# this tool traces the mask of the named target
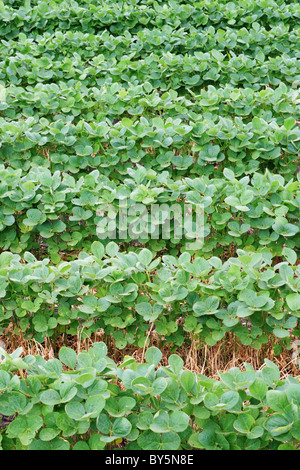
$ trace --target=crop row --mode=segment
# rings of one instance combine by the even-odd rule
[[[260,91],[250,88],[237,88],[230,85],[216,88],[212,85],[208,85],[207,90],[201,89],[197,95],[190,89],[187,96],[181,96],[176,90],[170,90],[160,95],[147,81],[144,85],[131,85],[126,88],[116,83],[99,88],[83,86],[80,82],[73,81],[66,86],[63,82],[48,84],[39,83],[33,86],[22,87],[13,84],[6,88],[6,99],[2,106],[4,122],[14,121],[34,116],[36,120],[43,118],[51,121],[56,113],[62,113],[66,122],[77,124],[80,119],[89,122],[105,119],[112,124],[116,118],[118,122],[127,112],[131,111],[133,122],[142,116],[150,118],[160,117],[163,113],[164,119],[171,118],[180,118],[191,122],[208,117],[216,121],[218,117],[232,121],[232,116],[240,117],[248,123],[255,117],[264,119],[268,123],[275,121],[280,125],[292,115],[297,115],[299,107],[299,91],[295,89],[289,89],[282,83],[274,88],[268,87]]]
[[[30,169],[32,156],[40,164],[46,159],[56,159],[57,163],[66,163],[65,170],[77,172],[79,168],[94,167],[102,167],[104,174],[126,174],[128,167],[132,167],[132,163],[141,163],[148,168],[158,163],[158,170],[173,164],[175,169],[193,171],[194,174],[211,174],[214,170],[214,166],[221,164],[221,170],[228,161],[234,164],[238,173],[249,173],[266,168],[286,174],[290,177],[296,174],[298,162],[297,158],[300,131],[296,125],[294,117],[287,117],[281,126],[266,113],[270,123],[261,118],[255,117],[249,122],[245,122],[239,116],[235,118],[195,115],[195,122],[187,122],[179,118],[169,118],[165,120],[159,117],[152,118],[140,117],[136,120],[125,118],[113,125],[104,120],[100,122],[88,122],[81,120],[75,125],[69,119],[62,116],[51,122],[44,118],[30,117],[16,121],[10,121],[0,118],[2,147],[0,157],[2,161],[18,168]],[[125,172],[122,168],[125,162]]]
[[[236,29],[227,25],[225,29],[219,29],[211,25],[204,27],[186,29],[182,27],[176,31],[169,25],[159,28],[144,28],[135,33],[127,30],[117,36],[113,35],[109,30],[94,34],[70,30],[66,32],[58,31],[51,33],[47,31],[42,34],[28,36],[20,32],[18,38],[3,41],[0,45],[1,57],[6,58],[18,53],[25,55],[29,53],[39,58],[45,54],[70,56],[76,52],[82,57],[92,58],[99,49],[104,56],[120,58],[127,53],[132,57],[139,58],[144,57],[150,53],[166,52],[179,53],[183,54],[196,51],[208,52],[216,49],[221,52],[241,53],[254,57],[260,52],[270,57],[284,52],[297,57],[297,44],[299,40],[299,29],[282,22],[274,25],[269,24],[267,28],[255,21],[251,27]]]
[[[9,84],[21,85],[33,84],[37,82],[64,81],[72,79],[81,81],[86,85],[98,87],[107,83],[117,82],[128,85],[132,83],[136,85],[149,81],[152,86],[163,91],[182,87],[195,86],[199,87],[204,84],[240,85],[252,87],[257,84],[261,86],[276,85],[282,82],[296,87],[299,80],[299,62],[296,57],[292,57],[286,53],[280,54],[275,57],[267,57],[260,51],[254,59],[243,53],[238,54],[221,52],[215,49],[209,52],[195,51],[193,55],[187,54],[174,54],[170,52],[152,53],[143,58],[134,59],[129,55],[125,55],[120,58],[113,57],[109,58],[100,53],[91,58],[82,56],[76,52],[63,58],[54,53],[48,54],[40,58],[30,54],[30,48],[26,55],[19,53],[6,57],[0,62],[1,68],[0,79]]]
[[[127,244],[136,240],[145,244],[155,251],[160,251],[167,247],[172,250],[172,254],[191,249],[186,246],[198,237],[206,243],[197,246],[197,252],[207,256],[213,251],[219,255],[227,245],[251,246],[254,250],[267,245],[278,257],[282,254],[282,246],[299,249],[299,226],[300,190],[299,179],[286,181],[280,175],[253,173],[251,177],[236,178],[234,172],[225,168],[223,178],[200,177],[172,179],[166,170],[159,174],[138,164],[135,169],[128,168],[122,184],[106,177],[95,170],[76,179],[68,174],[57,171],[53,174],[45,167],[32,168],[24,177],[21,169],[14,170],[1,165],[0,170],[0,199],[1,203],[0,248],[20,253],[26,250],[41,249],[41,241],[48,246],[48,253],[54,261],[61,261],[58,252],[86,249],[98,238],[108,241],[114,239]],[[194,224],[189,226],[186,218],[188,209],[192,211],[190,217]],[[126,233],[121,229],[125,222]]]
[[[98,240],[91,245],[91,254],[82,251],[74,262],[62,262],[55,266],[50,264],[48,257],[39,262],[30,252],[25,252],[24,257],[4,251],[0,256],[0,295],[2,299],[0,314],[0,326],[5,329],[12,322],[16,332],[21,331],[29,338],[33,336],[39,342],[58,333],[77,334],[80,330],[86,337],[103,328],[107,339],[111,334],[118,348],[123,349],[128,343],[142,347],[147,343],[150,331],[154,327],[162,342],[167,342],[172,345],[179,346],[190,338],[190,333],[211,346],[221,340],[228,331],[233,332],[243,344],[258,348],[268,341],[268,335],[281,339],[282,346],[288,346],[291,335],[299,334],[297,327],[300,310],[300,290],[299,285],[300,265],[296,266],[296,253],[291,248],[284,248],[282,261],[277,263],[269,249],[265,248],[256,253],[239,249],[236,257],[232,257],[223,263],[220,258],[214,256],[207,260],[198,256],[192,258],[186,251],[178,257],[167,255],[155,258],[153,253],[146,248],[121,254],[118,244],[110,241],[105,247]]]
[[[234,367],[226,373],[219,373],[219,381],[183,369],[183,360],[177,355],[170,355],[168,366],[157,367],[163,355],[157,348],[149,348],[145,355],[146,363],[138,364],[133,357],[127,356],[119,367],[107,355],[105,343],[95,343],[91,348],[76,355],[74,350],[62,346],[58,358],[47,361],[40,356],[27,356],[20,358],[22,347],[11,355],[5,354],[5,361],[0,363],[0,413],[5,416],[13,416],[13,421],[0,432],[0,448],[7,450],[20,449],[39,450],[101,450],[105,448],[115,449],[121,443],[126,450],[174,450],[178,449],[235,450],[296,450],[300,437],[300,422],[298,414],[300,403],[300,383],[292,376],[281,380],[278,366],[266,359],[263,369],[256,372],[249,364],[245,363],[243,372]],[[12,372],[26,369],[27,378],[20,378]]]
[[[266,0],[247,0],[238,5],[232,2],[225,2],[205,0],[191,4],[178,1],[169,1],[161,4],[155,0],[120,2],[102,2],[98,4],[88,1],[84,2],[52,0],[51,2],[27,0],[23,4],[13,3],[11,7],[7,1],[5,6],[1,0],[0,13],[4,23],[0,30],[0,34],[10,37],[16,37],[20,29],[28,34],[43,31],[47,29],[51,31],[58,29],[63,31],[77,28],[85,32],[93,33],[102,29],[108,29],[115,34],[125,31],[137,31],[146,27],[153,28],[159,28],[169,24],[173,29],[180,28],[186,28],[209,25],[218,26],[219,28],[234,27],[238,29],[256,22],[266,25],[284,22],[293,26],[298,24],[300,11],[298,2]]]

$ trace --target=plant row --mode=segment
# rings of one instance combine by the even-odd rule
[[[17,38],[7,40],[0,45],[1,54],[3,58],[18,53],[25,54],[32,53],[35,57],[50,53],[69,55],[77,52],[81,57],[92,58],[96,50],[101,48],[101,52],[104,56],[120,58],[129,52],[132,57],[143,57],[151,53],[157,53],[161,48],[161,52],[187,53],[202,49],[203,53],[214,50],[241,53],[254,56],[259,52],[269,56],[273,56],[283,52],[288,53],[292,56],[297,56],[296,50],[299,39],[299,28],[291,26],[285,22],[265,25],[255,22],[250,26],[237,29],[228,25],[223,29],[209,25],[196,27],[173,29],[169,23],[161,28],[143,28],[136,32],[130,32],[126,30],[116,36],[106,29],[95,34],[85,33],[79,30],[57,31],[52,32],[47,31],[37,35],[32,31],[29,36],[21,32]]]
[[[103,168],[103,172],[109,175],[113,171],[114,175],[122,174],[122,167],[126,166],[124,171],[134,163],[139,163],[149,167],[153,165],[159,169],[170,166],[187,174],[191,172],[198,175],[212,173],[215,166],[231,163],[232,167],[236,166],[239,173],[249,173],[269,167],[270,170],[278,171],[290,177],[296,174],[298,165],[297,156],[299,150],[300,132],[293,117],[287,117],[280,126],[275,119],[270,118],[270,123],[261,117],[255,117],[249,122],[245,122],[239,116],[235,118],[195,115],[195,122],[170,117],[165,120],[159,117],[150,118],[140,117],[136,120],[125,118],[113,125],[106,121],[96,122],[88,122],[82,119],[75,125],[69,119],[62,116],[51,122],[44,118],[29,117],[18,121],[10,121],[0,118],[1,129],[0,136],[2,145],[0,157],[2,161],[15,167],[29,169],[32,165],[32,158],[39,164],[47,159],[59,163],[66,163],[66,170],[77,172],[79,168]]]
[[[77,124],[81,119],[89,123],[94,119],[97,122],[105,117],[110,126],[131,111],[133,123],[139,120],[141,116],[149,118],[161,117],[162,112],[165,121],[169,118],[178,118],[186,121],[197,122],[202,115],[203,121],[208,118],[216,123],[218,118],[227,119],[234,127],[234,120],[232,116],[240,117],[247,124],[255,118],[263,118],[269,125],[276,120],[277,125],[282,125],[285,119],[297,114],[299,107],[299,91],[295,89],[290,89],[282,82],[276,87],[268,87],[261,90],[253,88],[239,88],[229,85],[218,87],[208,85],[207,90],[201,89],[197,95],[190,88],[186,96],[180,94],[174,90],[169,90],[164,93],[159,93],[148,81],[142,85],[130,85],[126,87],[116,83],[106,85],[99,88],[83,86],[81,82],[68,81],[68,84],[61,82],[48,84],[38,83],[33,86],[22,87],[12,84],[6,88],[6,99],[1,105],[5,122],[17,121],[23,118],[35,117],[35,123],[49,121],[54,118],[55,113],[62,113],[66,125],[70,123]]]
[[[232,245],[239,247],[249,246],[254,250],[267,245],[274,255],[281,256],[283,247],[299,250],[299,227],[300,187],[299,180],[285,181],[281,175],[253,173],[250,177],[236,178],[234,172],[226,168],[221,178],[200,177],[172,179],[167,170],[159,173],[138,164],[134,169],[128,167],[122,183],[109,179],[95,170],[76,179],[67,173],[52,173],[45,167],[32,168],[24,177],[21,169],[16,170],[0,166],[0,198],[1,204],[0,245],[2,249],[20,253],[30,250],[41,250],[49,255],[54,263],[61,260],[59,253],[75,250],[88,250],[93,240],[103,239],[105,243],[113,239],[122,243],[127,247],[137,241],[157,252],[169,248],[172,254],[194,249],[189,247],[197,238],[201,241],[195,250],[207,257],[212,253],[221,255],[225,247]],[[207,148],[216,148],[211,144],[207,144]]]
[[[59,358],[47,361],[40,356],[26,356],[21,360],[22,347],[11,355],[5,354],[0,366],[0,413],[5,416],[13,416],[12,422],[0,431],[0,446],[6,450],[22,449],[37,450],[92,450],[115,449],[121,445],[126,450],[175,450],[179,449],[236,450],[297,450],[300,438],[300,384],[296,378],[291,377],[281,380],[278,366],[266,359],[263,369],[256,372],[248,363],[244,364],[244,372],[234,367],[226,373],[219,373],[219,380],[211,379],[184,369],[182,359],[176,355],[170,355],[168,366],[157,367],[162,357],[161,351],[153,347],[146,350],[145,363],[137,364],[134,358],[127,356],[119,367],[107,355],[107,349],[104,343],[95,343],[91,348],[76,355],[75,351],[64,347],[60,349]],[[26,370],[26,379],[22,374],[21,378],[12,372]]]
[[[193,55],[187,54],[176,54],[159,50],[144,57],[133,60],[130,54],[120,57],[106,57],[102,54],[98,54],[91,57],[80,56],[77,52],[63,57],[53,52],[36,58],[29,49],[26,55],[19,53],[2,58],[0,79],[8,84],[20,85],[41,82],[68,80],[72,79],[82,81],[86,85],[98,87],[106,83],[121,83],[127,86],[131,83],[138,85],[148,81],[154,88],[159,88],[163,91],[191,86],[199,87],[204,84],[228,84],[253,87],[257,84],[261,86],[275,86],[282,82],[295,88],[299,77],[299,61],[289,53],[278,54],[274,57],[266,57],[263,53],[258,51],[257,56],[253,58],[243,53],[236,54],[232,51],[228,54],[215,49],[209,52],[195,51]]]
[[[117,244],[111,241],[105,247],[98,240],[91,245],[91,254],[81,251],[75,261],[60,263],[56,266],[51,265],[48,258],[38,261],[30,252],[25,252],[24,257],[7,252],[0,254],[0,295],[2,302],[0,313],[0,324],[3,329],[13,324],[15,332],[43,343],[45,337],[55,337],[62,333],[89,337],[102,328],[106,336],[114,339],[117,348],[124,349],[128,344],[142,347],[149,342],[150,331],[155,330],[162,345],[167,343],[172,347],[189,343],[192,337],[213,346],[229,332],[233,333],[241,343],[258,349],[269,341],[278,343],[277,352],[283,347],[291,348],[290,342],[293,337],[299,335],[298,320],[300,313],[300,291],[299,284],[300,266],[295,266],[296,254],[293,249],[283,248],[283,261],[274,264],[270,250],[264,248],[256,253],[238,250],[237,255],[222,263],[221,259],[215,256],[207,260],[199,256],[193,257],[186,252],[177,257],[166,255],[155,258],[153,253],[147,248],[121,253]]]
[[[146,27],[154,28],[169,25],[174,29],[180,27],[188,29],[192,26],[215,25],[222,29],[228,26],[237,28],[248,27],[255,22],[266,25],[279,23],[283,21],[292,25],[297,25],[299,17],[299,6],[297,2],[266,0],[255,1],[247,0],[237,6],[232,2],[225,2],[205,0],[191,4],[179,1],[169,1],[162,4],[154,0],[131,0],[127,2],[103,2],[99,4],[89,1],[84,2],[53,0],[51,2],[30,0],[25,0],[24,4],[19,2],[0,2],[0,13],[4,24],[0,30],[0,34],[15,38],[19,29],[27,33],[44,31],[46,28],[52,31],[59,30],[79,29],[85,32],[95,33],[102,29],[108,29],[115,34],[128,30],[137,31]]]

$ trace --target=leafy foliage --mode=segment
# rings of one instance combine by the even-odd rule
[[[8,355],[0,365],[0,414],[15,417],[6,429],[2,429],[2,449],[52,450],[65,449],[100,450],[108,447],[115,448],[121,441],[127,450],[174,450],[178,449],[237,450],[277,449],[292,448],[299,442],[299,426],[300,386],[297,379],[291,377],[281,380],[277,366],[266,359],[264,368],[256,373],[247,362],[243,372],[236,368],[220,374],[220,380],[209,379],[201,374],[197,375],[182,369],[182,360],[176,355],[170,356],[168,367],[157,367],[161,357],[159,349],[152,347],[146,351],[146,363],[137,364],[133,357],[126,356],[119,367],[106,356],[107,350],[104,343],[94,343],[91,348],[76,355],[72,349],[64,348],[60,351],[60,359],[45,360],[39,356],[18,357],[21,352]],[[14,375],[13,370],[26,369],[27,379]]]
[[[0,256],[0,272],[2,307],[0,318],[3,328],[13,322],[17,331],[22,330],[26,335],[40,341],[59,332],[74,334],[82,327],[87,337],[103,327],[107,336],[112,335],[118,348],[123,349],[128,343],[143,347],[148,340],[147,330],[154,321],[156,330],[162,341],[180,346],[191,332],[212,346],[229,331],[233,332],[243,344],[258,348],[268,341],[268,335],[272,333],[287,347],[292,334],[296,335],[299,315],[299,267],[289,263],[295,252],[291,249],[286,252],[288,259],[274,265],[271,251],[265,247],[256,253],[239,249],[236,257],[231,257],[224,263],[216,256],[208,259],[198,256],[191,263],[191,255],[185,252],[178,257],[164,255],[152,261],[152,252],[146,249],[125,254],[118,251],[118,245],[111,241],[105,248],[98,240],[92,246],[92,255],[82,251],[76,261],[60,263],[56,266],[50,264],[49,259],[37,260],[30,252],[25,252],[24,258],[4,251]]]
[[[149,343],[149,332],[155,330],[162,346],[167,343],[171,352],[196,338],[210,347],[232,332],[241,343],[257,349],[269,341],[280,343],[277,349],[291,348],[291,339],[299,336],[300,299],[299,230],[300,185],[299,160],[299,2],[283,0],[244,0],[240,2],[201,0],[197,2],[141,0],[119,1],[71,0],[0,0],[0,334],[9,326],[16,332],[40,342],[62,333],[89,337],[101,328],[120,350],[129,345],[145,348]],[[235,367],[215,381],[189,372],[179,357],[171,354],[168,367],[159,367],[161,351],[153,347],[145,351],[146,364],[138,364],[128,356],[120,367],[107,357],[106,345],[96,342],[90,350],[77,353],[62,346],[56,358],[49,361],[31,355],[21,359],[19,349],[0,363],[0,414],[15,417],[7,429],[1,429],[0,444],[4,449],[94,449],[115,448],[121,442],[126,449],[250,449],[291,449],[299,443],[299,382],[291,377],[281,380],[278,368],[267,359],[264,368],[256,372],[246,363],[242,372]],[[163,237],[164,214],[145,214],[144,225],[155,229],[155,238],[138,230],[124,238],[118,235],[122,220],[116,216],[116,236],[99,237],[99,232],[108,204],[112,213],[126,200],[129,205],[171,207],[175,202],[184,214],[191,206],[195,218],[197,205],[203,206],[204,245],[190,246],[193,223],[180,239],[172,220],[168,238]],[[13,373],[26,368],[26,378]]]

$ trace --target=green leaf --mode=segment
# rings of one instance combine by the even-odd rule
[[[293,265],[296,263],[297,259],[297,255],[295,251],[287,247],[284,247],[282,251],[282,253],[287,259],[290,264]]]
[[[181,411],[174,411],[170,416],[170,426],[172,430],[173,431],[178,432],[182,432],[186,430],[189,424],[189,416],[185,413]]]
[[[39,224],[42,218],[42,214],[40,210],[36,209],[29,209],[26,214],[27,216],[27,218],[23,221],[25,225],[32,226]]]
[[[153,421],[150,425],[150,429],[154,432],[159,433],[169,432],[169,416],[167,412],[161,411],[159,413],[155,415]]]
[[[245,434],[249,433],[251,428],[255,422],[255,420],[252,415],[245,413],[241,413],[238,417],[233,424],[234,428],[241,434]]]
[[[147,266],[151,263],[153,256],[150,250],[146,249],[141,250],[141,251],[138,256],[139,261],[145,266]]]
[[[114,436],[121,437],[125,437],[131,432],[132,426],[129,420],[123,417],[119,418],[118,418],[114,421],[112,429]]]
[[[101,412],[104,409],[105,405],[105,399],[102,395],[98,394],[90,397],[87,399],[85,405],[86,413],[90,414],[91,412],[91,418],[96,418]]]
[[[118,245],[114,242],[109,242],[107,246],[106,247],[106,253],[111,257],[115,257],[119,250],[119,249]]]
[[[188,370],[184,370],[181,375],[180,377],[180,381],[184,389],[187,393],[193,393],[193,392],[195,389],[195,383],[196,383],[194,374]]]
[[[257,377],[253,383],[251,384],[249,388],[249,392],[251,393],[251,396],[261,401],[263,401],[266,395],[268,388],[267,384],[266,383],[263,379]]]
[[[7,429],[7,434],[9,438],[19,438],[23,445],[27,446],[31,443],[35,436],[36,432],[40,429],[43,424],[43,420],[40,416],[36,416],[17,416],[9,425]]]
[[[43,441],[50,441],[55,438],[59,433],[60,435],[60,430],[57,428],[42,428],[39,434],[39,438]]]
[[[149,347],[151,348],[148,348],[145,354],[145,358],[147,362],[147,363],[155,365],[155,367],[157,366],[160,361],[162,357],[162,353],[161,352],[158,348],[154,347]]]
[[[285,129],[288,131],[292,129],[295,125],[296,122],[294,118],[292,117],[288,117],[290,118],[285,119],[284,124]]]
[[[73,446],[73,450],[78,450],[82,451],[86,450],[90,450],[90,448],[88,444],[84,441],[77,441],[75,445]]]
[[[90,449],[93,450],[104,450],[105,446],[105,443],[101,441],[101,437],[99,434],[93,433],[89,439],[88,444]]]
[[[104,247],[101,242],[97,241],[96,241],[92,243],[91,248],[92,253],[96,256],[97,259],[102,260],[103,257],[105,252],[104,249]]]
[[[181,440],[178,434],[172,431],[170,431],[170,432],[162,434],[161,439],[160,449],[163,450],[176,450],[180,447]]]
[[[285,392],[282,392],[278,390],[269,390],[266,395],[267,403],[270,408],[275,411],[283,412],[289,405],[289,401]]]
[[[142,450],[159,450],[160,448],[160,435],[150,430],[143,432],[138,438],[138,443]]]
[[[81,403],[77,401],[74,401],[66,404],[65,410],[69,418],[74,419],[75,421],[79,420],[83,418],[85,414],[85,409],[82,403]]]
[[[65,347],[61,347],[59,351],[59,359],[60,359],[62,363],[69,367],[70,369],[74,369],[76,365],[77,361],[77,355],[75,351],[73,349]]]
[[[292,311],[296,311],[300,310],[300,294],[294,293],[287,295],[286,300],[289,307]]]
[[[54,390],[48,389],[50,390],[43,391],[40,395],[40,399],[43,404],[48,405],[52,405],[52,406],[60,403],[61,402],[61,398],[59,394],[56,390]]]
[[[180,373],[183,367],[184,363],[182,359],[178,355],[172,354],[169,358],[169,364],[173,372],[177,375]]]
[[[276,413],[271,416],[271,417],[267,419],[264,426],[269,431],[272,436],[276,437],[287,433],[291,429],[293,425],[293,421],[290,421],[289,418],[282,414]]]
[[[9,373],[3,370],[0,370],[0,391],[2,391],[6,390],[9,386],[10,381],[10,377]]]

